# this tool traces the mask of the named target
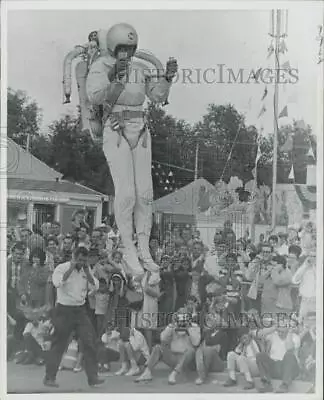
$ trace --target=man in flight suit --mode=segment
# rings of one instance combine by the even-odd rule
[[[157,103],[163,103],[167,101],[173,78],[177,72],[177,60],[171,59],[167,62],[164,76],[153,77],[148,68],[142,63],[133,59],[138,43],[138,35],[133,27],[123,22],[112,27],[107,34],[107,46],[108,54],[99,58],[91,65],[87,79],[87,95],[92,105],[103,106],[104,114],[103,125],[103,150],[111,171],[115,189],[115,198],[114,205],[115,217],[124,247],[124,257],[131,269],[134,277],[141,278],[145,272],[139,260],[137,250],[133,242],[133,216],[138,242],[138,249],[146,270],[153,272],[158,272],[159,268],[154,262],[149,251],[149,240],[152,224],[152,212],[153,190],[151,171],[151,138],[144,121],[143,104],[147,95],[150,101]]]

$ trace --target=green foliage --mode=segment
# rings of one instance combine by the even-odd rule
[[[7,130],[8,136],[14,140],[21,146],[26,147],[27,139],[29,134],[31,139],[40,135],[41,110],[35,101],[30,99],[25,92],[19,90],[15,91],[10,88],[9,87],[7,95],[7,110],[8,114],[7,119]]]

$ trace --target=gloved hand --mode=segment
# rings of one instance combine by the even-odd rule
[[[171,57],[167,62],[166,65],[166,71],[165,75],[166,79],[170,82],[174,77],[176,74],[178,70],[178,67],[177,60]]]
[[[111,82],[115,80],[117,78],[120,80],[126,75],[128,67],[129,61],[126,59],[118,59],[113,67],[108,74],[108,77]]]

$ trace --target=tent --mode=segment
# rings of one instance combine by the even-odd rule
[[[202,178],[192,182],[179,190],[176,191],[153,202],[153,211],[155,215],[155,221],[160,227],[163,226],[162,230],[169,229],[170,224],[185,225],[195,226],[200,231],[202,240],[209,246],[212,244],[215,231],[217,227],[222,227],[226,219],[230,219],[233,224],[233,229],[238,237],[242,237],[249,223],[248,218],[248,204],[244,203],[237,204],[233,204],[221,210],[216,206],[218,198],[221,198],[222,194],[217,191],[215,187],[206,180]]]
[[[194,181],[180,189],[153,202],[153,212],[156,213],[172,215],[173,217],[173,221],[188,221],[188,223],[192,223],[197,215],[203,213],[207,213],[211,206],[211,198],[216,195],[216,188],[206,180],[202,178]]]

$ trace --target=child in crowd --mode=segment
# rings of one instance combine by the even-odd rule
[[[244,390],[249,390],[255,388],[252,376],[257,376],[258,372],[256,361],[256,356],[260,350],[258,345],[249,332],[249,328],[245,327],[246,328],[240,328],[239,333],[239,343],[235,350],[228,353],[227,358],[227,364],[229,379],[225,382],[224,386],[227,387],[237,386],[236,373],[237,369],[243,374],[246,380],[246,385],[244,386]]]
[[[97,292],[95,294],[95,311],[96,321],[97,333],[100,338],[103,331],[103,329],[104,319],[107,312],[108,305],[109,301],[109,293],[107,284],[106,279],[103,278],[99,279],[99,288]]]

